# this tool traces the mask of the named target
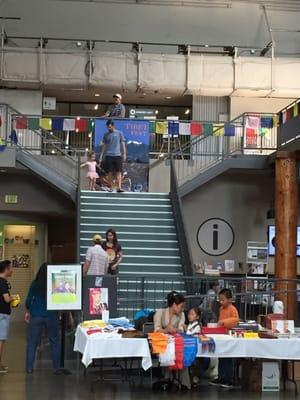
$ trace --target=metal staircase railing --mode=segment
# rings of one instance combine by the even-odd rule
[[[267,155],[277,150],[277,127],[274,126],[266,131],[261,131],[261,134],[252,137],[248,136],[247,129],[247,125],[248,117],[261,117],[263,116],[274,117],[274,114],[268,113],[245,113],[227,123],[220,123],[218,127],[210,134],[197,137],[185,146],[178,148],[172,152],[164,155],[158,160],[152,163],[150,167],[151,169],[163,162],[172,158],[174,161],[174,167],[179,187],[186,182],[201,173],[229,158],[240,155]],[[225,126],[230,127],[234,130],[234,135],[230,136],[224,135]]]
[[[48,131],[41,128],[30,130],[30,133],[24,134],[17,133],[16,128],[16,119],[25,116],[7,104],[0,104],[0,115],[3,123],[0,129],[0,136],[6,142],[7,147],[16,149],[17,158],[20,162],[25,164],[28,168],[32,167],[37,174],[44,175],[46,170],[48,178],[50,178],[50,171],[52,171],[52,175],[57,176],[53,183],[65,181],[69,185],[77,187],[80,176],[78,166],[80,162],[80,154],[73,148],[54,135],[52,131]]]

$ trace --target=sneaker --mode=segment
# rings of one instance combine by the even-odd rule
[[[116,191],[119,193],[124,193],[124,191],[121,187],[121,190],[120,188]]]
[[[221,387],[225,389],[229,389],[233,388],[233,384],[232,383],[228,383],[224,382],[222,384],[221,382]]]
[[[209,385],[216,386],[221,386],[224,382],[219,378],[217,378],[209,382]]]
[[[4,374],[8,373],[8,368],[5,366],[0,366],[0,374]]]

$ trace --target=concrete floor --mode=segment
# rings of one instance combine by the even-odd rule
[[[200,396],[206,400],[217,399],[239,400],[243,395],[243,400],[252,399],[260,399],[273,400],[290,399],[295,397],[291,385],[286,392],[274,393],[265,393],[261,394],[243,393],[239,390],[224,391],[208,386],[202,386],[193,391],[187,392],[176,392],[178,391],[164,393],[152,391],[149,380],[145,379],[144,386],[127,384],[129,383],[113,382],[101,382],[96,385],[94,394],[90,392],[90,384],[96,375],[92,372],[88,374],[86,378],[83,376],[82,369],[76,374],[76,362],[70,362],[65,366],[73,371],[73,376],[56,376],[52,374],[51,363],[47,361],[41,361],[37,363],[36,370],[33,375],[25,375],[24,370],[25,338],[26,326],[22,323],[14,323],[12,327],[10,340],[8,341],[5,353],[4,362],[9,368],[9,373],[5,375],[0,375],[0,400],[83,400],[99,399],[103,400],[120,399],[124,400],[135,399],[140,400],[142,396],[150,400],[165,400],[169,398],[178,399],[183,397],[187,399],[199,399]],[[138,377],[135,382],[139,382]]]

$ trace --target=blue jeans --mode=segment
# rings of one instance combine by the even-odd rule
[[[37,348],[40,343],[43,328],[45,328],[50,343],[53,366],[55,370],[61,368],[60,359],[61,349],[60,349],[59,326],[59,319],[57,314],[45,317],[38,317],[32,316],[28,327],[27,336],[26,364],[26,370],[33,370],[36,352]]]
[[[233,383],[234,372],[234,368],[233,359],[231,358],[219,358],[218,371],[218,377],[220,380],[221,378],[224,383],[231,384]]]

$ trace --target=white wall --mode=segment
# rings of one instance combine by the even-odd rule
[[[3,103],[8,104],[15,109],[23,114],[34,115],[42,115],[42,92],[35,90],[24,90],[4,89],[0,89],[0,104]]]
[[[233,119],[246,112],[276,113],[294,101],[296,99],[286,98],[263,98],[241,97],[230,97],[230,119]]]
[[[271,174],[256,173],[244,172],[243,174],[231,171],[209,182],[187,196],[183,198],[183,208],[186,221],[186,226],[191,246],[194,263],[202,263],[205,261],[209,264],[215,264],[218,262],[224,262],[225,259],[231,259],[235,260],[235,273],[240,273],[245,272],[246,262],[246,251],[247,241],[252,241],[267,242],[267,229],[268,225],[274,224],[274,220],[267,220],[266,215],[271,206],[271,201],[274,200],[274,183]],[[235,234],[235,239],[234,244],[230,251],[224,255],[219,257],[211,257],[204,253],[200,248],[197,242],[197,232],[200,225],[209,218],[221,218],[227,221],[232,227]],[[269,270],[271,274],[274,270],[274,257],[269,257]],[[238,269],[238,263],[243,263],[243,269]],[[298,273],[300,273],[300,260],[298,257]]]

